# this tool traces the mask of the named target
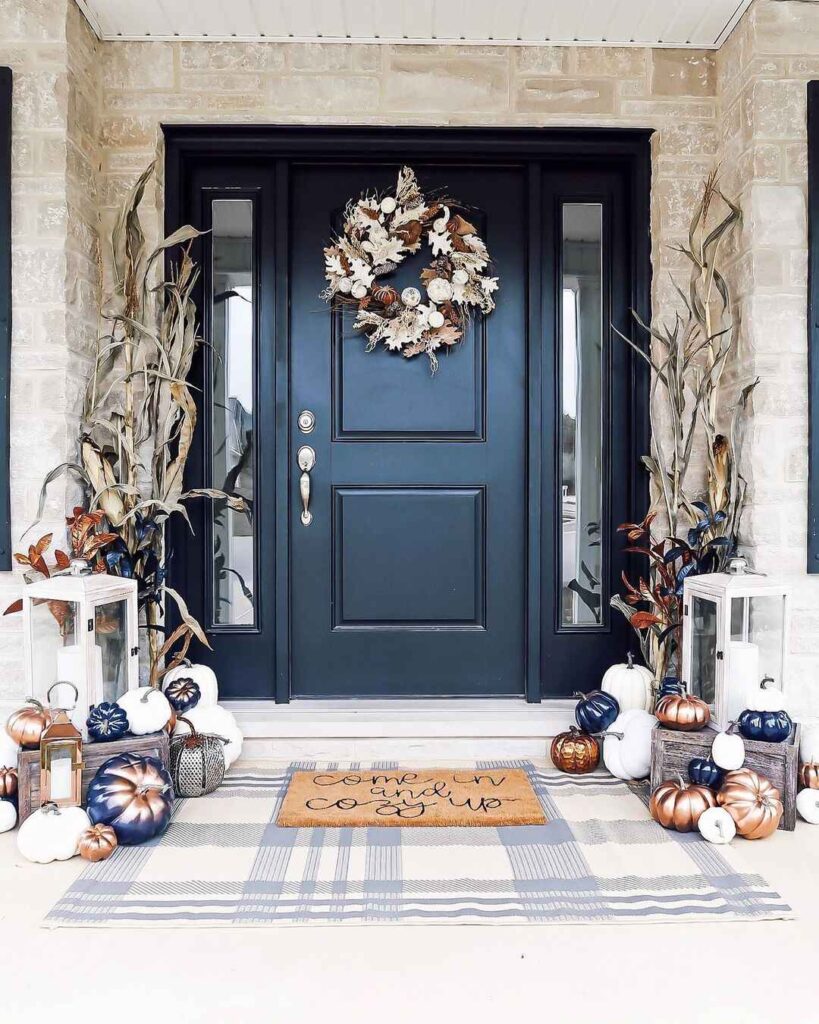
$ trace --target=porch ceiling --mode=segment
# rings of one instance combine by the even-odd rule
[[[578,0],[418,0],[195,0],[76,0],[97,34],[102,39],[244,39],[413,43],[596,44],[671,47],[718,48],[753,0]]]

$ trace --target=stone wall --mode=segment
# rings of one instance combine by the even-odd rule
[[[135,176],[162,151],[160,123],[199,122],[653,126],[652,231],[655,311],[675,307],[669,274],[686,270],[668,244],[684,237],[699,185],[721,151],[733,183],[768,172],[767,147],[753,143],[746,101],[720,102],[718,88],[735,97],[758,84],[770,88],[797,66],[801,52],[780,55],[776,73],[756,65],[752,47],[771,18],[814,16],[771,12],[768,8],[800,8],[800,4],[761,4],[758,13],[745,18],[719,57],[707,52],[608,47],[398,46],[381,45],[170,42],[97,42],[70,0],[0,0],[0,63],[10,63],[17,74],[15,122],[15,347],[13,381],[13,540],[33,517],[41,473],[71,454],[82,380],[95,335],[97,229],[104,239],[117,206]],[[804,207],[793,207],[777,229],[794,233],[775,242],[796,318],[800,293],[803,339],[791,352],[798,407],[792,438],[804,435]],[[765,492],[756,478],[749,530],[755,545],[804,547],[804,478],[804,455],[790,442],[783,479],[801,510],[782,524],[776,541],[764,538],[765,516],[757,512]],[[776,142],[783,187],[804,192],[804,124],[788,105],[791,135]],[[757,240],[744,236],[734,255],[737,276],[756,273],[755,251],[762,248],[760,274],[770,247],[763,194],[752,208]],[[20,690],[14,625],[0,620],[0,695]],[[148,193],[147,229],[156,237],[162,220],[162,182]],[[768,444],[765,423],[777,418],[761,392],[753,443]],[[743,304],[754,301],[773,318],[778,308],[743,285]],[[741,140],[734,143],[722,118],[735,117]],[[762,88],[756,101],[771,124],[770,105]],[[56,488],[50,509],[60,512],[66,495]],[[762,370],[746,360],[745,348],[737,373]],[[0,585],[0,601],[16,588],[7,577]],[[802,620],[819,642],[819,621],[812,623]],[[802,80],[814,73],[803,59]],[[769,346],[769,371],[776,370]]]
[[[792,582],[794,610],[790,642],[789,687],[799,714],[819,716],[819,610],[819,578],[806,575],[807,483],[807,214],[806,81],[819,78],[819,5],[757,1],[717,55],[720,145],[719,151],[724,187],[739,198],[746,217],[731,254],[730,278],[736,294],[740,325],[737,363],[732,372],[737,383],[761,378],[753,399],[753,411],[744,464],[749,484],[749,504],[743,523],[743,546],[761,572],[787,575]]]

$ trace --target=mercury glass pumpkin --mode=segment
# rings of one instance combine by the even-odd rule
[[[226,741],[223,737],[197,732],[192,722],[181,715],[179,721],[184,722],[190,729],[189,733],[175,737],[171,742],[170,753],[170,771],[175,791],[179,797],[199,797],[213,792],[223,781],[226,769],[224,751]]]
[[[570,774],[585,774],[593,771],[597,768],[600,758],[600,747],[598,741],[593,737],[580,731],[575,727],[571,727],[569,731],[557,735],[552,742],[550,752],[552,762],[560,771]]]
[[[164,690],[165,695],[176,713],[182,715],[197,706],[202,696],[198,683],[190,677],[180,676],[168,683]]]
[[[123,753],[110,758],[101,765],[90,784],[87,795],[87,808],[91,822],[112,825],[120,845],[136,845],[162,834],[170,823],[174,797],[172,781],[168,771],[157,758],[129,753]]]
[[[127,713],[115,702],[103,702],[91,707],[86,723],[89,737],[93,740],[99,742],[106,742],[118,739],[128,731],[129,727]]]

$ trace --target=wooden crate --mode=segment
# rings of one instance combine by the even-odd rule
[[[766,778],[779,790],[784,808],[784,813],[779,828],[793,832],[796,822],[796,802],[800,727],[796,723],[789,739],[781,743],[744,740],[746,754],[745,765]],[[652,736],[651,781],[651,792],[662,782],[680,775],[687,780],[687,770],[690,760],[697,756],[709,757],[713,740],[718,730],[712,725],[698,732],[687,732],[672,730],[657,725]]]
[[[83,748],[82,799],[84,804],[88,787],[98,768],[113,755],[129,752],[157,758],[167,767],[169,763],[169,738],[166,731],[139,736],[127,734],[120,739],[107,742],[84,742]],[[21,750],[18,756],[18,810],[20,822],[40,806],[40,748],[28,750]]]

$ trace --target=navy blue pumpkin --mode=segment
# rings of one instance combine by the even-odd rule
[[[658,695],[658,699],[667,695],[677,695],[685,692],[685,688],[678,677],[668,675],[664,677],[660,685]]]
[[[157,758],[129,753],[123,753],[110,758],[101,765],[90,784],[87,795],[87,812],[93,824],[107,824],[112,826],[121,845],[137,845],[162,834],[170,824],[174,795],[171,777],[166,769]]]
[[[118,739],[128,731],[129,724],[126,712],[115,702],[102,702],[91,707],[86,723],[89,736],[93,741],[104,742]]]
[[[186,713],[198,705],[201,698],[201,691],[199,686],[191,677],[177,677],[167,684],[164,691],[166,697],[176,712],[181,715]]]
[[[575,718],[578,725],[584,732],[592,734],[604,731],[611,725],[620,713],[619,703],[613,696],[606,692],[597,690],[585,695],[579,693],[573,694],[578,700],[575,710]]]
[[[741,713],[738,719],[739,731],[744,738],[751,740],[758,740],[768,742],[783,742],[789,738],[793,725],[792,720],[784,710],[772,711],[764,711],[748,709]]]
[[[721,785],[724,774],[723,770],[712,760],[706,757],[695,757],[688,763],[688,777],[693,784],[713,788],[717,788]]]

